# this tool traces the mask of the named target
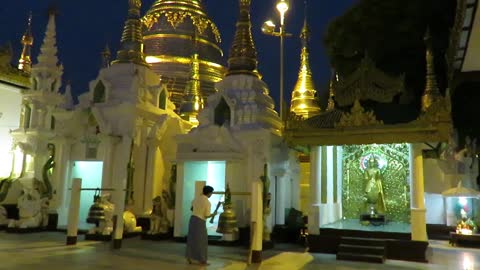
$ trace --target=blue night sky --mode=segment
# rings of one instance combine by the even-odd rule
[[[57,18],[57,43],[59,50],[59,58],[64,66],[64,81],[70,80],[74,96],[88,90],[88,83],[96,77],[101,63],[100,53],[108,42],[114,57],[118,47],[125,18],[127,14],[127,0],[85,0],[79,1],[59,0],[55,2],[60,14]],[[47,20],[47,10],[52,1],[42,0],[19,0],[15,1],[4,1],[0,7],[0,45],[10,41],[15,53],[15,65],[21,49],[20,39],[24,32],[29,11],[33,13],[33,27],[34,37],[33,62],[36,63],[39,50],[43,38]],[[324,49],[322,40],[328,22],[342,14],[358,0],[309,0],[308,16],[311,30],[310,51],[310,61],[317,91],[325,92],[330,74],[329,60]],[[252,0],[252,30],[259,58],[259,70],[270,89],[271,96],[276,100],[278,107],[279,93],[279,42],[278,38],[261,34],[261,25],[266,19],[271,19],[275,22],[279,21],[278,14],[275,9],[276,0]],[[290,101],[290,94],[297,79],[300,49],[299,33],[303,24],[304,8],[303,0],[291,0],[291,6],[286,18],[287,31],[294,36],[287,39],[285,45],[285,99]],[[203,2],[211,19],[217,24],[222,36],[222,47],[226,58],[234,33],[238,10],[238,0],[204,0]],[[155,0],[143,0],[143,15]]]

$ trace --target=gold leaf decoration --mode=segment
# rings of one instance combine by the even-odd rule
[[[179,24],[183,23],[184,20],[187,15],[190,16],[191,16],[191,14],[183,11],[175,12],[171,11],[167,11],[166,13],[165,11],[165,15],[167,19],[167,20],[175,30]]]
[[[191,16],[191,20],[192,20],[194,26],[196,26],[197,30],[197,32],[201,35],[203,35],[205,31],[208,27],[209,24],[207,19],[206,19],[199,17],[195,16]]]

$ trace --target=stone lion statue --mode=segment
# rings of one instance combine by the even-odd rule
[[[167,220],[166,213],[166,205],[161,196],[156,196],[153,200],[153,208],[150,217],[150,229],[147,234],[156,234],[167,233],[169,225]]]
[[[23,229],[28,228],[36,228],[45,226],[48,221],[48,215],[45,214],[48,208],[48,198],[41,198],[40,193],[35,189],[24,189],[22,195],[20,195],[17,201],[17,206],[19,210],[19,220],[10,220],[8,227],[11,228],[19,228]]]
[[[142,227],[141,226],[137,226],[136,218],[134,214],[131,212],[127,210],[123,212],[124,228],[124,232],[127,233],[131,233],[140,232],[142,231]]]

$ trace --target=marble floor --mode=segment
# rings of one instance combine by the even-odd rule
[[[87,270],[104,269],[120,270],[183,269],[223,269],[227,270],[266,269],[278,270],[317,269],[349,270],[358,269],[387,269],[396,270],[419,269],[438,269],[467,270],[480,269],[480,249],[454,248],[449,247],[446,242],[438,241],[432,241],[428,252],[430,264],[404,262],[389,260],[384,264],[374,264],[340,261],[336,261],[335,255],[305,253],[299,247],[286,245],[277,245],[275,249],[263,252],[263,263],[259,265],[249,265],[245,263],[247,252],[244,248],[209,246],[209,260],[211,264],[206,267],[186,264],[183,256],[185,247],[184,243],[147,241],[134,238],[124,240],[122,249],[112,250],[109,243],[86,241],[80,240],[76,246],[64,246],[65,235],[60,233],[8,234],[0,231],[0,269],[17,270]]]

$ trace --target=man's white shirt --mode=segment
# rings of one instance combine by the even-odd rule
[[[202,194],[202,195],[196,197],[192,202],[193,211],[193,215],[198,217],[203,220],[207,220],[206,219],[211,213],[211,204],[208,199],[208,197]]]

